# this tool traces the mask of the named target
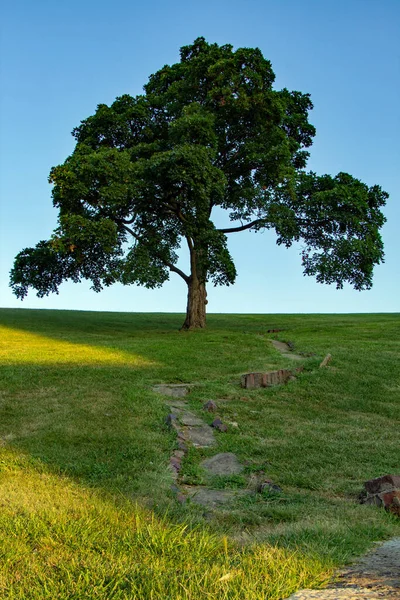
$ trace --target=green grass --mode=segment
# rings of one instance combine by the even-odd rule
[[[373,541],[400,534],[399,520],[374,507],[359,505],[357,499],[364,480],[399,470],[400,373],[400,315],[209,315],[207,331],[184,333],[178,331],[183,315],[102,313],[2,309],[0,313],[0,562],[0,597],[20,599],[69,598],[146,598],[279,599],[302,587],[322,585],[335,567],[367,549]],[[283,488],[283,493],[239,498],[233,507],[210,519],[198,506],[176,504],[170,488],[172,481],[167,465],[177,440],[164,423],[168,411],[162,397],[150,391],[153,383],[186,382],[194,384],[189,399],[191,408],[210,423],[214,417],[200,411],[205,400],[214,399],[224,422],[238,422],[225,433],[218,434],[218,451],[235,452],[247,467],[243,476],[213,478],[209,483],[216,488],[242,488],[261,470]],[[298,366],[275,351],[268,340],[272,338],[293,342],[297,351],[311,356],[294,382],[271,389],[249,391],[239,388],[240,373]],[[213,452],[192,450],[184,462],[183,479],[197,483],[205,481],[199,462]],[[333,357],[329,367],[320,370],[318,364],[329,351]],[[266,334],[272,328],[283,328],[279,334]]]

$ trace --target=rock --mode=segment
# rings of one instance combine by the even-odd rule
[[[389,512],[399,517],[400,517],[400,490],[388,492],[383,495],[382,500],[385,507]]]
[[[204,448],[210,447],[214,446],[216,442],[212,428],[207,425],[200,427],[194,427],[185,431],[186,437],[195,447]]]
[[[283,491],[282,489],[271,480],[267,479],[264,479],[258,486],[257,492],[261,493],[266,492],[278,493],[282,493]]]
[[[265,470],[261,469],[250,474],[248,482],[248,486],[253,489],[258,493],[268,492],[277,494],[283,492],[283,490],[269,478]]]
[[[171,409],[176,411],[178,412],[186,409],[187,405],[187,401],[183,400],[175,399],[170,399],[172,400],[168,400],[167,404]]]
[[[216,508],[219,506],[231,503],[241,497],[253,494],[248,490],[242,490],[220,489],[216,490],[203,487],[184,486],[185,491],[192,502],[193,502],[207,508]]]
[[[360,502],[363,503],[370,505],[375,505],[381,507],[383,506],[383,501],[380,497],[379,495],[374,495],[368,496],[364,493],[360,495]]]
[[[177,436],[178,437],[178,441],[185,442],[189,440],[189,436],[187,431],[179,430]]]
[[[319,367],[321,368],[327,366],[329,362],[330,362],[332,357],[331,354],[328,353],[320,364]]]
[[[171,413],[169,413],[166,418],[166,424],[170,426],[175,428],[175,427],[177,423],[177,417],[175,414]]]
[[[227,425],[224,424],[221,419],[217,418],[212,422],[211,426],[221,432],[225,432],[229,430],[228,429]]]
[[[182,450],[175,450],[173,454],[173,456],[180,460],[182,460],[185,454]]]
[[[217,409],[217,405],[214,401],[210,400],[203,405],[203,410],[207,411],[208,412],[215,412]]]
[[[369,494],[375,494],[388,491],[391,491],[395,489],[400,489],[400,475],[392,475],[388,474],[368,481],[364,483],[364,487]]]
[[[281,370],[264,373],[249,373],[242,375],[241,380],[241,387],[248,389],[256,389],[262,387],[268,387],[285,383],[292,377],[291,371],[286,369],[281,369]]]
[[[204,426],[205,424],[203,420],[198,417],[194,414],[189,412],[184,412],[179,416],[179,420],[182,425],[189,426]]]
[[[366,493],[362,494],[360,499],[362,503],[371,505],[382,506],[388,511],[400,517],[400,475],[391,475],[389,474],[384,476],[370,480],[364,483]]]
[[[182,452],[187,453],[188,449],[188,447],[184,440],[178,439],[178,446],[179,450],[184,451]]]
[[[206,470],[209,474],[214,475],[227,475],[238,474],[244,471],[244,467],[239,461],[234,453],[219,453],[212,457],[204,460],[201,463],[201,467]]]
[[[183,397],[187,395],[190,391],[188,386],[184,384],[159,384],[154,386],[153,386],[152,390],[157,393],[169,396],[178,397]]]
[[[174,456],[173,455],[170,459],[170,465],[174,471],[178,473],[181,469],[181,459],[178,458]]]

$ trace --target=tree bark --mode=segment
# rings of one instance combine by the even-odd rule
[[[205,328],[206,324],[206,314],[207,296],[205,283],[201,282],[197,277],[192,275],[188,284],[188,294],[186,318],[182,328],[184,330],[190,330],[194,329]]]

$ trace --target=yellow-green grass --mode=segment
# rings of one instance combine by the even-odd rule
[[[333,568],[365,550],[373,541],[400,533],[399,520],[378,509],[357,504],[357,497],[365,479],[400,470],[398,449],[400,438],[399,315],[210,315],[206,331],[187,333],[177,331],[183,315],[99,313],[3,309],[0,313],[0,436],[1,440],[0,503],[0,598],[247,598],[283,598],[298,588],[323,584]],[[243,499],[214,519],[194,505],[178,506],[170,490],[171,476],[167,464],[177,440],[164,424],[167,408],[162,397],[151,391],[153,383],[186,382],[194,384],[189,399],[190,407],[206,420],[214,417],[200,412],[205,399],[216,399],[222,419],[239,423],[218,437],[218,451],[234,451],[246,465],[245,477],[214,479],[214,487],[241,487],[261,469],[284,489],[281,495],[261,495]],[[244,372],[295,366],[273,349],[269,341],[273,337],[294,342],[297,351],[311,355],[297,380],[273,389],[246,391],[239,387],[239,375]],[[190,452],[184,464],[183,479],[203,483],[200,461],[209,451]],[[328,351],[334,356],[328,368],[319,369],[318,364]],[[282,328],[278,334],[267,334],[267,329]]]
[[[266,598],[280,598],[296,589],[299,584],[310,585],[322,583],[327,575],[327,568],[318,558],[277,547],[261,545],[251,548],[240,548],[238,544],[201,528],[191,529],[184,525],[171,523],[166,515],[162,520],[141,506],[105,494],[88,490],[64,477],[50,474],[37,463],[9,450],[4,450],[2,460],[0,530],[1,557],[0,584],[0,598],[36,599],[131,598],[162,598],[174,600],[190,598]]]

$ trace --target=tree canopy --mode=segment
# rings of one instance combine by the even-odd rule
[[[59,209],[59,224],[50,239],[18,253],[11,274],[11,285],[16,296],[23,299],[31,286],[40,297],[56,291],[64,280],[90,280],[96,292],[116,282],[141,285],[151,288],[160,287],[174,271],[188,284],[188,301],[185,328],[203,327],[205,323],[206,284],[227,285],[235,283],[236,269],[226,243],[230,234],[246,230],[275,230],[278,244],[303,243],[302,261],[304,274],[314,275],[320,283],[335,283],[339,289],[347,281],[358,290],[371,288],[373,267],[383,260],[383,245],[379,231],[385,220],[381,209],[389,195],[377,185],[370,187],[347,173],[320,176],[305,170],[315,130],[307,118],[312,105],[309,93],[273,89],[274,75],[270,62],[264,58],[260,50],[207,43],[203,37],[180,49],[180,63],[165,66],[150,77],[141,96],[120,96],[109,106],[100,103],[95,113],[73,130],[77,146],[63,164],[51,169],[49,180],[53,185],[53,205]],[[232,225],[222,229],[215,227],[212,214],[215,206],[225,209]],[[187,273],[177,267],[178,252],[182,243],[188,244],[190,263]]]

